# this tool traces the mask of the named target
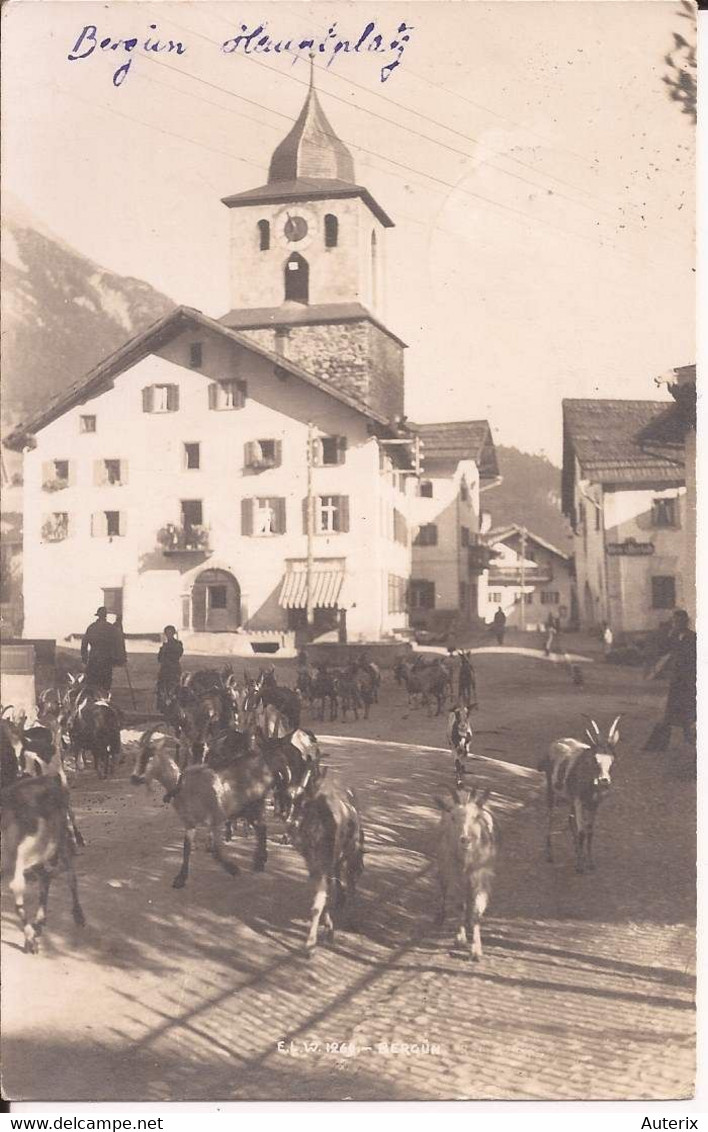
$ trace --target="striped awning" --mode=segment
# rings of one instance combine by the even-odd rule
[[[312,571],[312,601],[314,607],[324,608],[343,607],[343,589],[345,578],[344,559],[335,560],[315,560]],[[307,564],[305,560],[292,560],[287,563],[286,570],[279,597],[279,604],[284,608],[307,608]]]

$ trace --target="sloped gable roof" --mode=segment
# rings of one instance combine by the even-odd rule
[[[504,543],[512,536],[521,535],[522,529],[521,525],[513,523],[506,526],[490,530],[484,536],[484,540],[487,544]],[[570,560],[571,554],[560,549],[541,537],[526,528],[526,539],[547,550],[558,557],[566,561]]]
[[[666,401],[605,399],[564,399],[563,404],[563,511],[570,515],[573,507],[573,485],[575,474],[575,457],[579,463],[582,477],[597,483],[632,484],[647,483],[681,483],[683,479],[683,463],[678,454],[673,455],[652,450],[643,440],[644,430],[670,407]]]
[[[364,416],[376,425],[388,430],[389,422],[357,399],[309,373],[288,359],[267,349],[194,308],[180,306],[115,351],[85,375],[48,401],[46,405],[26,421],[19,425],[5,438],[4,445],[11,449],[20,450],[27,444],[29,437],[79,403],[110,388],[115,377],[191,326],[207,330],[228,339],[244,349],[269,360],[273,365],[308,384]]]
[[[496,453],[490,427],[487,420],[414,424],[409,422],[409,427],[420,436],[423,446],[423,471],[453,471],[460,461],[470,460],[476,463],[481,479],[492,479],[499,475]]]

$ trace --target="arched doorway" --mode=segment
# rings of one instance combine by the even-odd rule
[[[195,580],[191,595],[191,623],[193,631],[221,632],[234,631],[241,625],[241,593],[239,584],[232,574],[225,570],[213,568],[202,571]]]

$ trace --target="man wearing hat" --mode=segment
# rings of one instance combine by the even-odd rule
[[[86,669],[86,685],[106,695],[110,691],[112,680],[112,668],[117,659],[116,654],[116,639],[115,628],[107,622],[107,608],[101,605],[96,612],[96,619],[87,629],[81,642],[81,657]]]

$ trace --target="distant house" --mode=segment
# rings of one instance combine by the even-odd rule
[[[481,420],[413,425],[408,426],[419,436],[422,446],[423,473],[417,484],[415,497],[411,500],[413,529],[411,576],[409,598],[411,624],[417,627],[439,625],[456,618],[476,620],[480,615],[479,583],[488,560],[488,551],[480,536],[480,493],[500,480],[494,444],[488,421]]]
[[[675,403],[668,406],[650,422],[642,432],[640,438],[645,447],[652,447],[684,461],[686,490],[685,507],[686,520],[683,529],[685,564],[683,595],[683,605],[693,622],[696,615],[696,366],[694,364],[675,368],[669,376],[668,386]]]
[[[586,629],[607,620],[615,633],[652,630],[686,602],[684,529],[686,522],[686,496],[683,448],[660,448],[647,437],[647,429],[666,414],[666,401],[594,400],[563,400],[563,474],[562,507],[572,524],[579,620]]]
[[[490,624],[500,605],[507,618],[507,626],[535,630],[543,627],[550,613],[559,618],[563,627],[568,627],[574,614],[572,598],[574,569],[571,556],[518,524],[492,529],[484,538],[493,555],[485,580],[484,620]]]

